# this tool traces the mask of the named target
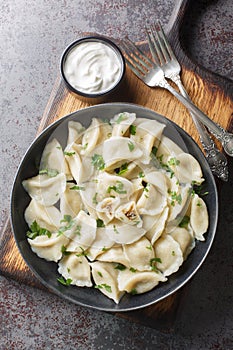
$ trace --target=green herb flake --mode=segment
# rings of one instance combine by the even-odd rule
[[[116,185],[110,186],[107,188],[107,193],[110,193],[112,190],[119,194],[126,194],[127,192],[124,188],[124,184],[120,181],[116,181]]]
[[[158,149],[157,147],[153,146],[151,152],[154,156],[156,156]]]
[[[56,177],[59,173],[59,171],[55,169],[42,169],[39,171],[39,175],[46,175],[50,177]]]
[[[64,215],[62,220],[60,220],[60,223],[66,222],[64,223],[70,223],[72,220],[72,216],[70,215],[64,214],[66,215]]]
[[[104,288],[108,293],[112,293],[112,291],[111,286],[104,283],[103,284],[95,285],[95,288],[100,289]]]
[[[135,146],[133,142],[129,141],[128,144],[129,151],[132,152],[134,150]]]
[[[164,163],[163,162],[163,154],[160,156],[156,158],[159,160],[161,168],[165,170],[166,172],[170,173],[170,178],[173,178],[174,174],[175,174],[173,170],[172,170],[168,164]]]
[[[123,113],[119,114],[119,115],[116,121],[116,124],[119,124],[123,121],[128,119],[128,117]]]
[[[98,219],[96,219],[97,227],[105,227],[105,225],[103,221],[104,220]]]
[[[134,273],[137,271],[135,268],[131,267],[130,268],[129,270]]]
[[[171,197],[171,205],[174,206],[175,206],[176,202],[180,205],[181,205],[182,201],[182,197],[180,193],[179,195],[176,191],[172,191],[168,190],[168,193]]]
[[[65,286],[69,286],[72,282],[72,279],[68,278],[69,279],[65,279],[64,277],[61,277],[57,278],[57,281],[63,285]]]
[[[142,172],[139,172],[138,177],[140,178],[144,178],[145,176],[146,175]]]
[[[103,277],[102,273],[99,271],[97,272],[100,277]]]
[[[64,155],[68,156],[72,156],[76,153],[73,151],[74,152],[70,152],[64,151]]]
[[[126,269],[126,266],[122,264],[118,263],[115,267],[114,269],[116,269],[122,271]]]
[[[192,191],[192,195],[196,194],[195,193],[199,195],[200,196],[204,196],[210,193],[207,191],[203,192],[203,184],[200,184],[195,181],[192,181],[193,190]]]
[[[175,256],[175,251],[173,249],[172,254],[172,256]]]
[[[58,231],[58,236],[62,235],[65,231],[69,230],[73,227],[74,223],[74,221],[73,221],[71,216],[65,214],[62,220],[60,220],[60,223],[66,223],[66,225],[60,227]]]
[[[156,265],[158,263],[162,263],[161,259],[156,257],[151,259],[150,260],[150,264],[152,271],[156,272],[157,274],[159,271]]]
[[[77,225],[75,229],[74,234],[78,234],[76,235],[81,236],[81,225]]]
[[[96,205],[98,204],[97,197],[98,193],[96,192],[92,199],[92,203]]]
[[[75,186],[70,187],[70,190],[76,190],[85,191],[85,187],[83,186],[73,185]]]
[[[125,163],[121,165],[121,167],[115,169],[115,172],[118,173],[116,174],[120,176],[121,175],[128,171],[128,163]]]
[[[146,249],[153,251],[152,250],[152,246],[150,245],[145,247],[147,248]]]
[[[114,232],[117,234],[119,234],[119,232],[116,227],[116,225],[113,225]]]
[[[179,227],[183,228],[187,228],[188,225],[190,221],[190,217],[188,216],[184,216],[179,224]]]
[[[180,163],[179,159],[178,161],[175,157],[171,158],[170,158],[168,162],[168,165],[173,166],[179,165]]]
[[[26,234],[28,238],[33,240],[34,239],[39,236],[46,235],[47,235],[49,239],[52,235],[52,233],[48,230],[45,228],[40,227],[40,225],[34,220],[30,227],[30,231],[26,231],[28,232]]]
[[[130,125],[129,131],[131,135],[136,135],[136,126],[134,125]]]
[[[104,160],[102,156],[98,154],[94,154],[92,157],[92,165],[98,170],[103,170],[105,168],[105,164]]]
[[[71,254],[71,252],[67,252],[67,248],[63,245],[62,244],[61,251],[64,256],[67,256]]]
[[[81,249],[81,252],[76,254],[77,257],[86,256],[87,256],[87,251],[85,250],[80,246],[79,248]]]
[[[130,292],[131,295],[135,295],[138,294],[138,293],[136,289],[137,288],[133,288]]]

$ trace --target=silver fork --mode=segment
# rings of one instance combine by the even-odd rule
[[[146,29],[147,36],[150,49],[151,53],[156,64],[160,66],[164,73],[165,77],[171,80],[176,84],[180,91],[183,96],[189,99],[190,98],[181,81],[180,77],[181,67],[169,43],[161,26],[160,22],[158,21],[157,26],[153,25]],[[207,160],[214,175],[223,180],[224,181],[228,181],[228,175],[227,160],[224,154],[219,151],[215,144],[213,140],[210,136],[205,127],[197,118],[191,111],[190,114],[197,129],[199,133],[200,140],[204,150]]]
[[[166,80],[162,69],[151,60],[128,39],[121,40],[121,46],[125,53],[125,59],[129,66],[136,75],[146,84],[151,87],[159,86],[168,90],[187,108],[204,124],[215,137],[219,139],[222,144],[225,151],[229,156],[233,157],[233,134],[228,132],[202,112],[198,107],[193,104],[191,100],[186,98],[176,91]]]

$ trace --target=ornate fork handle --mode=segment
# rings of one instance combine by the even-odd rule
[[[209,130],[222,144],[225,151],[228,155],[232,157],[233,155],[233,134],[228,132],[219,125],[213,121],[201,111],[198,107],[194,105],[190,99],[183,96],[179,93],[164,79],[160,79],[159,84],[156,84],[170,91],[178,100],[198,118]],[[150,84],[154,84],[153,80],[152,78]],[[151,86],[155,86],[155,84],[153,85],[149,85]]]
[[[228,181],[228,173],[227,160],[224,154],[219,151],[203,124],[199,122],[195,115],[191,111],[190,113],[197,129],[198,130],[201,143],[205,152],[206,158],[209,165],[214,175],[215,175],[219,178],[224,181]],[[190,98],[183,85],[179,76],[175,75],[170,77],[170,78],[178,87],[182,95],[188,99]]]

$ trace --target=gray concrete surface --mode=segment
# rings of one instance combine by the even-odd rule
[[[178,317],[174,332],[167,334],[120,319],[108,314],[72,305],[49,293],[25,286],[0,276],[0,349],[110,349],[185,349],[194,350],[198,349],[233,350],[232,265],[232,202],[229,196],[229,185],[223,185],[220,200],[220,220],[216,240],[204,265],[192,280]],[[1,114],[0,203],[0,226],[1,228],[9,212],[10,192],[15,172],[26,149],[33,140],[56,77],[58,76],[60,55],[67,44],[76,39],[81,31],[94,31],[111,36],[120,37],[128,33],[133,40],[144,40],[143,24],[149,17],[150,22],[159,17],[162,24],[166,24],[177,0],[147,0],[143,1],[131,0],[66,0],[57,1],[37,0],[3,0],[0,9],[1,40],[0,55],[0,71],[1,93],[0,98]],[[198,0],[192,17],[187,24],[186,46],[191,57],[204,66],[223,75],[232,77],[232,27],[233,5],[231,0],[202,1]],[[232,181],[232,162],[230,176]]]

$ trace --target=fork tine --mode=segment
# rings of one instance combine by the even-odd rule
[[[125,57],[125,59],[127,63],[136,76],[137,76],[141,79],[143,80],[145,73],[146,72],[142,72],[139,67],[135,68],[135,66],[128,60],[129,59]]]
[[[164,35],[163,35],[162,39],[161,36],[159,34],[158,30],[157,30],[155,25],[152,25],[151,27],[151,31],[156,33],[156,35],[159,45],[160,49],[162,52],[164,58],[164,62],[160,62],[162,63],[166,63],[165,62],[170,60],[170,54],[168,50],[167,49],[166,45],[164,43],[165,39],[164,41]],[[162,29],[161,24],[159,27],[160,32]],[[161,33],[165,34],[163,32]]]
[[[144,61],[141,65],[140,63],[140,59],[137,55],[135,58],[135,54],[129,47],[125,42],[121,41],[121,46],[123,49],[125,53],[125,59],[127,63],[131,69],[136,75],[142,79],[148,70],[147,66],[146,68]]]
[[[161,48],[157,43],[157,41],[159,41],[158,35],[156,29],[151,26],[150,29],[148,29],[146,30],[148,35],[148,40],[151,52],[152,52],[153,57],[154,59],[157,54],[157,58],[156,62],[158,65],[158,58],[160,62],[162,64],[166,63],[164,58],[162,50],[161,52]],[[156,39],[155,36],[155,32],[156,34]],[[152,45],[150,45],[151,42]]]
[[[159,35],[162,39],[170,56],[170,58],[174,59],[175,60],[176,60],[176,56],[175,56],[173,51],[169,43],[167,38],[161,25],[160,21],[156,22],[158,23],[159,31]]]
[[[135,46],[133,42],[129,39],[128,38],[126,39],[121,41],[123,48],[128,57],[128,61],[129,60],[133,61],[134,64],[142,68],[141,65],[142,65],[144,69],[148,70],[152,68],[150,67],[153,66],[153,62],[147,57],[145,55],[139,48]]]
[[[152,34],[146,26],[146,31],[149,47],[153,58],[155,63],[158,65],[159,64],[158,59],[158,50],[156,41],[153,39],[155,39],[153,33]],[[151,37],[152,35],[152,39]]]

